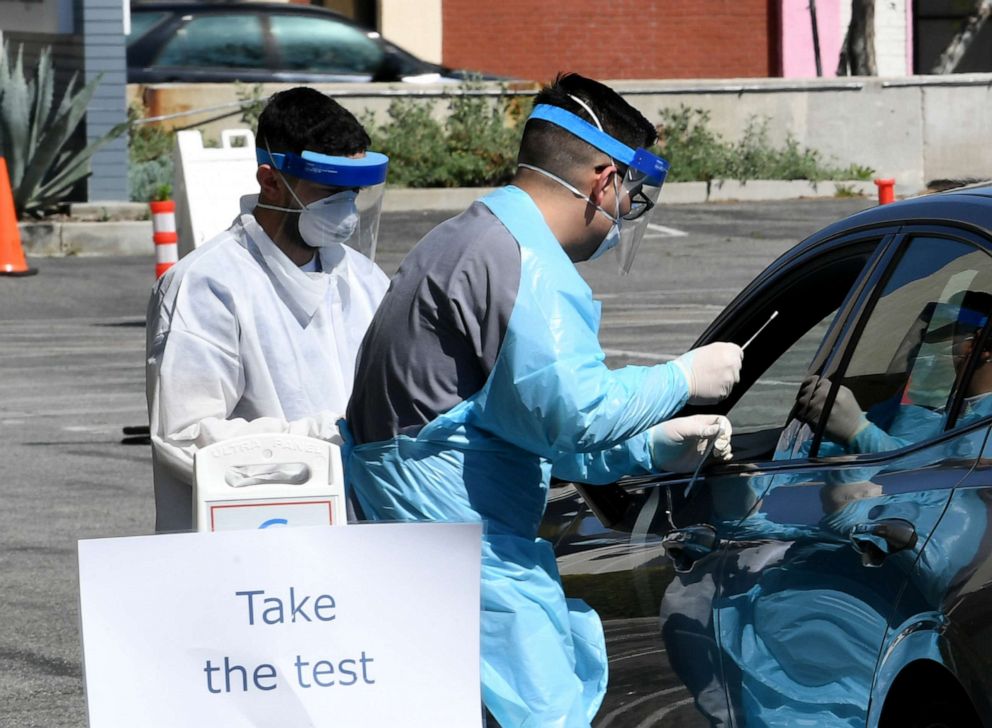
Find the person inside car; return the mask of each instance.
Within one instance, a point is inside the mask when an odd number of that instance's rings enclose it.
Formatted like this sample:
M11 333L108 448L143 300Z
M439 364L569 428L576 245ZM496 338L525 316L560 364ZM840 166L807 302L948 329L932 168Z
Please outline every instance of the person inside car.
M957 302L929 304L908 338L911 342L909 359L911 365L906 382L898 398L892 397L864 411L850 388L840 385L824 426L826 438L819 451L819 455L884 452L896 450L939 433L946 423L948 398L956 381L963 376L975 346L984 340L970 377L965 384L963 407L958 416L958 423L964 423L992 414L992 339L983 336L992 308L992 294L968 291ZM814 375L807 378L801 385L796 404L796 419L813 427L821 418L832 384L830 379Z

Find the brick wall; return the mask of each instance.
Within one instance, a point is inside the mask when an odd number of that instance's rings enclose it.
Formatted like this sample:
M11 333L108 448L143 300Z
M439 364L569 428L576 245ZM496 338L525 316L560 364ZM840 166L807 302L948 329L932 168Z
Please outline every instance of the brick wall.
M559 70L568 70L603 79L761 77L777 75L773 4L767 0L612 0L606 3L590 0L502 0L495 2L476 0L443 0L443 61L445 65L546 82Z

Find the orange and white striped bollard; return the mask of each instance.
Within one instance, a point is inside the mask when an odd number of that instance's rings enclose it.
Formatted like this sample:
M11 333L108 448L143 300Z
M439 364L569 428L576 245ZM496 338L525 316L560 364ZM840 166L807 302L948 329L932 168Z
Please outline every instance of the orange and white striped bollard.
M156 253L156 279L160 277L178 261L178 238L175 217L175 202L171 200L149 202L151 211L153 227L153 237Z

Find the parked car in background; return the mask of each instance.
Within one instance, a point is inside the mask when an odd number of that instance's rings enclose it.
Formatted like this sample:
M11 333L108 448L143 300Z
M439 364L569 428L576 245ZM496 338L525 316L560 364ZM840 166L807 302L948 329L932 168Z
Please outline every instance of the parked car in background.
M637 726L991 726L992 711L992 324L992 187L977 187L913 199L860 212L809 237L768 267L720 314L695 345L727 340L743 344L777 311L778 315L747 349L740 384L718 410L734 423L733 462L706 467L700 476L673 472L628 479L606 487L561 483L552 491L544 535L554 541L567 594L587 600L604 618L610 661L610 690L595 723L599 728ZM814 375L823 383L822 413L797 396Z
M319 7L282 3L240 2L215 4L195 3L144 3L131 5L131 31L127 39L128 83L197 82L278 82L301 83L391 81L428 82L460 81L469 78L499 81L498 77L451 69L421 60L371 31L336 13Z

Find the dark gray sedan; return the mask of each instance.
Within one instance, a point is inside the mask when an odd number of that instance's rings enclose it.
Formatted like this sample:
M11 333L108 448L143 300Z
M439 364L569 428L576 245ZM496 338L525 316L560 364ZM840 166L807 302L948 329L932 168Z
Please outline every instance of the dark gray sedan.
M144 3L131 5L131 31L127 39L128 83L267 82L311 83L389 81L456 82L470 77L491 80L497 77L449 69L420 59L339 14L318 7L283 3L239 2L217 4L189 3Z
M604 618L610 655L610 690L595 723L599 728L645 726L992 726L992 442L992 187L977 187L900 202L857 213L814 234L772 264L729 305L696 343L748 341L741 381L729 398L715 409L734 423L734 459L694 474L674 473L632 478L607 487L559 483L549 504L544 535L555 542L566 592L589 602Z

